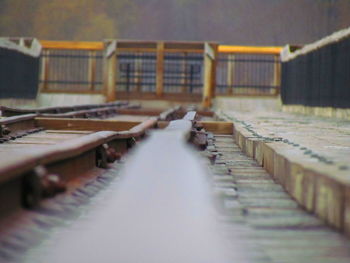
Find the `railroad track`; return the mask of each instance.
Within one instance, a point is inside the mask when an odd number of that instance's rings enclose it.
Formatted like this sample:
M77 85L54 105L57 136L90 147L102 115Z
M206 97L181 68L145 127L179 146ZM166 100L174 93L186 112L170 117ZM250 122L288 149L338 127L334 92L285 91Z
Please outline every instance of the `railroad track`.
M69 195L90 180L99 176L106 177L106 168L120 158L139 141L143 139L148 130L167 125L167 121L185 115L184 110L178 107L163 112L155 109L142 109L138 106L116 104L84 110L73 108L73 111L62 113L62 109L55 109L55 113L36 112L32 113L19 111L22 115L0 118L0 234L3 259L10 257L20 246L12 245L12 234L8 234L9 229L25 228L30 227L32 220L41 226L51 224L36 218L51 210L54 205L47 210L45 204L50 203L51 198L60 193L65 192L58 197ZM23 224L22 220L30 222ZM23 241L20 236L18 242ZM14 249L10 254L8 250ZM34 220L29 219L34 215Z
M123 121L118 120L120 104L115 107L98 107L93 110L89 110L89 115L80 116L80 111L68 112L72 118L62 118L61 114L40 117L36 114L28 114L0 119L0 175L1 186L5 191L10 183L14 184L13 197L15 202L19 205L17 196L21 191L22 205L29 207L36 206L39 199L40 193L34 190L36 177L43 177L43 181L56 177L57 181L70 179L75 174L79 174L94 167L104 168L111 162L123 155L135 142L143 137L148 129L156 127L158 119L168 118L180 109L173 109L156 117L149 117L141 120ZM48 170L46 174L37 175L38 171ZM0 207L0 211L6 213L7 207ZM101 121L101 108L106 114ZM54 191L55 185L52 181L52 187L50 191ZM72 165L82 161L82 165ZM57 182L58 191L62 188ZM91 120L92 116L99 119ZM11 199L8 195L3 198ZM28 197L25 196L28 191ZM34 194L39 196L30 196Z
M275 262L349 262L350 255L349 241L326 226L316 218L305 212L284 192L256 162L243 154L233 140L232 123L195 120L200 114L176 108L161 112L157 110L137 107L121 108L104 116L90 112L77 118L70 112L52 114L44 116L37 113L0 120L6 140L0 145L1 162L0 167L0 262L140 262L256 262L260 263ZM186 144L188 140L199 149L202 157ZM212 116L207 112L202 112L203 116ZM105 107L96 107L96 111ZM132 148L131 153L124 155Z

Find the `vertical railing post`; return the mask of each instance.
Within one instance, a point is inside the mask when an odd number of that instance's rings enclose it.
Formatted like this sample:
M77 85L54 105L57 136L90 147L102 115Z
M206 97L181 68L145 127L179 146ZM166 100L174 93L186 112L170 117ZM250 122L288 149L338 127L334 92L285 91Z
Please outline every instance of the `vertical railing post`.
M89 87L90 91L93 91L95 87L96 75L96 51L90 50L92 51L89 51L88 69L88 79Z
M182 61L181 62L181 72L182 70L181 79L181 91L182 93L186 93L188 88L188 82L187 65L187 54L188 53L184 52L184 56Z
M130 91L130 77L131 73L130 75L131 69L131 63L127 63L126 66L126 92L129 93Z
M209 45L211 46L213 53L214 54L212 60L211 77L211 98L215 98L216 94L216 87L217 81L216 81L218 58L218 44L213 44Z
M163 95L164 83L164 42L158 42L157 45L157 56L156 75L156 93L157 97L161 97Z
M142 55L140 58L136 58L135 63L135 73L134 82L136 86L136 92L138 92L138 93L142 91L141 85L142 81L141 79L142 75L141 71L142 67Z
M280 55L275 55L274 58L274 74L273 85L275 88L275 94L279 94L279 91L281 83L281 68L280 59Z
M234 54L230 54L228 55L227 66L227 85L228 89L227 90L227 94L232 95L233 95L234 78L235 66L234 60L235 58Z
M117 42L115 41L111 41L113 42L109 43L105 51L104 58L104 86L106 101L108 102L115 101L116 99L116 92L117 86L116 88L117 71L116 66L117 68Z
M42 81L40 90L48 90L49 70L49 54L50 54L49 50L45 49L47 50L43 50L42 54L41 67L41 77L40 75L41 81Z
M194 86L193 84L195 83L193 83L194 79L194 65L190 65L190 83L189 81L190 86L189 93L191 93L192 95Z
M205 108L211 107L212 101L213 92L215 84L214 85L215 79L214 69L215 70L216 70L214 66L215 54L216 53L214 49L207 43L205 43L204 54L204 86L202 100L202 106Z

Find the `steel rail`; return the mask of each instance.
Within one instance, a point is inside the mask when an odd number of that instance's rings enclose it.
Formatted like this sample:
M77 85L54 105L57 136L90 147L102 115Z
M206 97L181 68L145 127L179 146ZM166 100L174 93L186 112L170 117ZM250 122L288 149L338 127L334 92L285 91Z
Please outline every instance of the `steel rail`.
M55 190L50 189L62 189L61 182L74 180L83 174L96 168L107 168L109 163L119 158L139 140L145 137L147 131L154 128L158 128L158 120L162 118L173 119L184 115L184 109L177 107L143 121L96 120L72 118L48 118L37 116L40 114L30 114L10 117L1 119L0 124L0 143L0 154L1 158L0 165L0 199L5 198L13 205L0 207L1 218L6 216L8 208L25 206L29 208L36 207L41 201L41 192L49 192L53 197ZM189 141L193 136L192 128L194 124L195 113L188 113L183 120L174 121L167 127L167 131L180 128L187 130L183 134ZM58 178L59 184L49 184L50 190L45 190L45 183L52 174ZM104 107L86 111L95 111L106 110ZM3 194L12 188L11 192L7 197ZM61 117L62 114L56 114Z
M32 114L47 114L52 113L50 114L59 113L65 113L73 111L89 110L94 109L108 107L123 107L128 106L128 102L121 101L119 102L115 102L100 104L86 104L70 106L45 107L41 108L23 109L19 108L15 108L4 106L0 106L0 110L2 114L2 116L6 117L15 116L13 115ZM139 105L132 105L134 106L130 106L131 108L140 107Z
M109 113L117 114L116 109L142 112L139 106L127 105L123 108L116 106L105 107L99 105L95 109L77 111L60 114L28 114L4 118L0 120L0 153L1 157L0 166L0 199L8 200L9 205L0 205L0 212L1 218L5 218L10 211L19 207L36 207L42 200L40 192L49 192L51 197L56 189L62 189L60 185L62 181L69 182L97 168L107 168L109 164L119 158L139 140L143 138L149 129L157 128L157 122L160 115L151 117L144 121L129 121L80 119L76 117L99 117L101 112L105 111ZM58 176L60 184L53 186L49 184L50 190L37 190L45 186L45 182L51 175ZM167 114L175 114L175 109ZM60 124L61 128L54 126ZM42 115L51 116L46 118Z
M19 175L25 171L28 171L38 165L45 165L54 162L61 161L65 159L74 157L99 146L103 144L108 143L114 140L132 138L141 136L148 129L156 125L156 120L149 120L127 131L120 132L106 131L101 131L90 134L55 145L50 145L40 149L37 149L29 154L27 153L22 153L17 152L15 156L11 156L7 161L0 166L0 183L6 181L16 175Z
M35 125L35 117L43 117L55 119L60 118L87 118L104 119L113 116L117 115L117 109L122 108L120 107L133 109L139 106L131 105L127 105L125 106L120 106L98 107L93 109L73 111L64 113L41 113L29 114L15 115L10 117L0 118L0 143L6 141L20 137L29 133L29 130L38 129L37 125Z
M85 118L83 117L89 118L93 117L97 118L105 116L106 117L111 114L116 114L118 109L121 107L116 106L118 107L108 107L92 109L73 111L72 111L64 113L54 113L56 114L50 113L41 113L37 115L40 116L45 117L64 118ZM135 107L133 106L135 105L130 105L131 108ZM126 109L130 106L125 106Z

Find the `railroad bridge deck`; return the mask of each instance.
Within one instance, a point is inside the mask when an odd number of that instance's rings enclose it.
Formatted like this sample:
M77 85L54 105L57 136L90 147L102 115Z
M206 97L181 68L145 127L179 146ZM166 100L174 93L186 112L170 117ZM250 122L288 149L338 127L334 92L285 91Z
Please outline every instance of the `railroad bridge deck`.
M0 57L0 98L17 103L17 99L32 99L38 94L39 108L1 107L0 128L0 262L187 262L297 263L316 262L342 263L350 261L350 168L349 77L349 29L314 44L300 48L226 46L211 42L121 41L77 42L38 41L31 39L0 39L0 51L7 56ZM25 61L17 71L9 72L5 62L16 68L17 60L10 58L17 55ZM15 93L9 87L9 75L22 71L12 84L18 87ZM280 110L328 115L328 118L284 112ZM65 100L60 107L47 99ZM81 105L87 97L90 103Z
M216 117L226 121L213 121L213 113L203 112L205 121L200 120L200 114L188 113L179 107L162 112L124 103L89 109L82 119L81 110L57 114L41 112L39 117L33 114L2 119L3 139L1 149L3 154L17 153L12 165L4 157L1 165L2 179L8 178L1 188L8 191L10 184L13 190L0 197L6 199L8 205L2 206L0 255L3 262L84 262L91 260L134 262L142 257L144 262L166 262L170 254L173 262L202 262L210 258L224 262L347 262L350 258L350 244L347 238L334 230L329 225L347 231L345 218L341 217L341 200L334 198L342 194L336 184L338 178L334 177L334 181L324 186L317 180L309 181L304 178L315 172L318 180L333 180L318 169L318 165L328 165L336 171L346 171L347 167L338 156L346 159L345 154L336 156L337 147L326 156L317 155L312 139L319 139L314 132L314 119L300 121L295 115L294 121L312 136L307 142L300 142L297 131L291 137L282 115L269 113L256 116L234 112L217 112ZM297 154L282 147L294 147L301 151L303 163L299 163L284 152ZM198 154L184 143L188 139L201 150L202 160L198 160ZM332 129L328 146L340 141L334 137L340 130ZM298 174L285 168L294 166L299 167ZM320 219L305 211L301 206L316 213ZM319 120L318 124L325 128L328 122ZM92 245L97 252L86 253ZM278 126L273 135L269 129L273 126ZM143 141L145 134L152 136ZM12 115L16 111L6 108ZM314 195L307 191L314 188ZM343 125L342 132L349 126ZM148 134L149 129L157 129ZM130 147L135 149L128 154ZM315 207L309 207L310 201Z

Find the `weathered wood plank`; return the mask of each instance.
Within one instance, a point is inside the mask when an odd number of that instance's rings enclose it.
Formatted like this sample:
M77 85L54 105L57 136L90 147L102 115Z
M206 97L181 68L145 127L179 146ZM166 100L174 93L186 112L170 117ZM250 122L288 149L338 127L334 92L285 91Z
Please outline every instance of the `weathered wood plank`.
M117 53L116 49L117 45L116 41L114 41L108 46L108 51L104 58L104 85L106 100L108 102L112 102L116 100L116 88L117 90L116 84L117 72L116 68L117 62Z
M212 132L216 134L223 134L232 135L234 130L233 123L229 122L218 122L202 121L197 122L197 123L203 126L206 131Z
M213 48L212 48L207 42L205 46L204 65L204 84L202 100L202 107L207 108L211 107L212 102L213 88L213 81L214 73L213 69L215 57L215 52Z
M225 122L197 121L197 124L202 125L205 130L216 134L229 135L233 135L234 127L232 122ZM169 122L165 121L159 121L157 122L158 128L163 129L167 126Z

